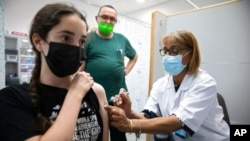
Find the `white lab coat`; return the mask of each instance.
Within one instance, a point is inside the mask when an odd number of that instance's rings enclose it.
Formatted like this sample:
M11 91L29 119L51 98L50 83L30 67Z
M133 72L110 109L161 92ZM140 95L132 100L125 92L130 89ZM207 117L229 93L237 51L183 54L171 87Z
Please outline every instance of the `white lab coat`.
M187 135L185 141L225 141L229 141L229 136L230 132L228 124L223 120L223 111L222 107L218 104L216 82L206 71L200 69L196 75L192 75L186 74L177 92L175 92L175 89L172 75L167 74L163 77L159 79L154 83L151 91L150 96L144 108L154 112L159 116L168 116L174 114L187 126L194 132L193 136ZM181 138L172 133L175 140L178 141L183 141L185 140Z

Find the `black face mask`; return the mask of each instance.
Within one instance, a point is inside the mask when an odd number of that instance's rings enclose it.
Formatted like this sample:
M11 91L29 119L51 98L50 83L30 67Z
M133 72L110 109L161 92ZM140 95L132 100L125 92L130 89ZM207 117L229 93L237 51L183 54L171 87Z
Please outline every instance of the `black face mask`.
M76 46L65 44L53 42L50 42L49 45L49 51L47 56L45 56L46 61L49 67L54 74L59 77L63 77L74 74L78 69L82 63L82 61L84 61L86 60L86 56L84 48L83 48Z

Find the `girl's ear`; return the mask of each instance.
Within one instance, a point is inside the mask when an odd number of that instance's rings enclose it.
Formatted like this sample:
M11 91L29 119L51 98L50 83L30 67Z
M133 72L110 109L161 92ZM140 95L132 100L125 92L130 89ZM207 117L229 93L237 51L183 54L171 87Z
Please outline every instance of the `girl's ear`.
M36 33L35 32L32 36L32 41L36 49L40 52L43 50L43 45L42 47L43 39L41 39L41 37Z

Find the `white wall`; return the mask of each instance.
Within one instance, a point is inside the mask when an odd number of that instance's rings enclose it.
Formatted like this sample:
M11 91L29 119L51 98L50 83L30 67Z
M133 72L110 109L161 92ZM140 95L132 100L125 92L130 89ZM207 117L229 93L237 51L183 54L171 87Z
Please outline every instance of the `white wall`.
M0 54L4 54L5 50L5 45L4 30L4 18L3 14L4 10L3 1L0 1ZM5 87L5 68L4 70L5 66L5 56L0 56L0 89L4 87Z

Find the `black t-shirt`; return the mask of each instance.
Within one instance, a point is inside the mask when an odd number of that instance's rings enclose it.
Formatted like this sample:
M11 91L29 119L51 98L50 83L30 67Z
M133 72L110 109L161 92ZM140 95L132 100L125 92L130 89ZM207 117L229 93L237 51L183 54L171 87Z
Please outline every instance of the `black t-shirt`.
M34 107L31 101L27 83L22 85L18 85L7 87L1 90L0 91L0 140L7 141L22 141L28 138L38 134L35 129L37 122L37 108ZM102 139L103 125L101 117L99 113L99 104L96 95L92 89L88 93L83 99L75 129L75 132L73 136L72 141L79 141L83 140L96 141L101 141ZM43 115L49 118L53 122L56 118L62 106L67 90L61 88L53 87L46 85L41 85L40 90L41 90L40 97L40 107L38 108Z

